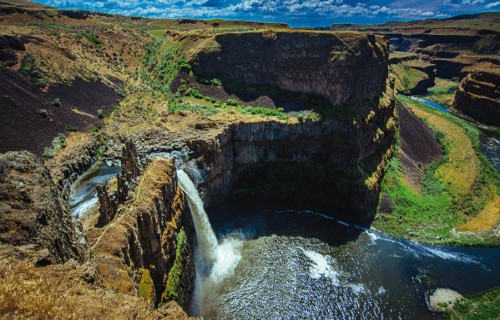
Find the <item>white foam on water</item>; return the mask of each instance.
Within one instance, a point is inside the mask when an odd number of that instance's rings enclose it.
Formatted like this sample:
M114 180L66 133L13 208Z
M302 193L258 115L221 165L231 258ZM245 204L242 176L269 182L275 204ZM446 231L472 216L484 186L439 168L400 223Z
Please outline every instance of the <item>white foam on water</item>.
M313 262L309 268L309 273L312 279L318 279L324 277L330 279L335 286L339 286L340 284L339 276L339 272L333 268L333 259L329 256L325 256L319 253L313 251L307 250L302 249L305 256L309 258Z
M224 279L233 274L235 269L242 257L241 250L244 240L231 236L224 239L221 244L217 247L216 253L215 255L216 259L210 274L209 277L215 282L219 282Z
M444 248L439 247L435 246L430 246L419 243L414 241L397 239L391 237L384 234L373 228L371 228L365 232L371 238L372 244L380 240L393 243L398 245L402 247L405 252L409 252L417 258L420 258L421 256L432 257L436 257L440 258L444 260L450 260L462 262L466 263L470 263L479 264L480 262L473 257L466 254L456 252L452 252Z
M386 293L388 291L382 286L380 286L377 292L378 295L382 295Z
M95 197L90 199L90 200L83 202L79 204L74 208L73 207L72 211L73 216L80 218L92 208L98 204L98 200L97 196Z
M359 295L360 294L367 293L368 290L366 288L363 284L357 283L350 283L352 284L347 284L347 287L351 288L355 294Z

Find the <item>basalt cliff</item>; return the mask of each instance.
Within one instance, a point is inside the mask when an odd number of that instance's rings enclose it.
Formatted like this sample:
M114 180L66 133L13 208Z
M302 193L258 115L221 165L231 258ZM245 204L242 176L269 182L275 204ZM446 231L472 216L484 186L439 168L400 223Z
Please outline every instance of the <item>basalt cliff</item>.
M292 208L307 208L362 225L369 225L374 217L384 168L393 151L396 126L394 106L394 81L388 77L389 38L352 32L295 31L282 25L219 21L216 26L201 22L187 23L183 20L161 20L152 25L150 20L78 11L62 11L16 1L0 6L2 17L0 23L13 37L2 34L2 74L9 76L2 104L9 105L10 115L15 118L16 110L30 115L18 121L9 120L9 127L23 128L25 119L34 119L41 145L3 128L0 134L3 142L15 136L23 144L3 143L0 159L0 260L1 296L8 300L0 306L0 313L13 316L28 317L44 312L48 318L95 318L96 314L111 318L185 318L193 290L194 280L193 225L183 192L177 182L176 169L184 169L198 187L206 207L213 207L225 201L260 198L273 203L286 203ZM75 189L105 159L121 166L120 173L96 188L97 203L80 218L70 215L69 203ZM35 20L40 22L33 37L23 22ZM70 305L75 314L61 312L60 306ZM233 32L235 23L241 28L250 28L249 32ZM114 94L91 94L97 88ZM38 283L39 290L31 290L30 283ZM87 103L88 96L95 100L95 107ZM54 33L51 26L57 26L61 33ZM71 101L72 92L78 96Z
M500 122L498 115L499 103L491 96L499 84L498 79L495 75L500 64L498 57L500 50L500 31L499 27L500 15L497 11L488 13L464 15L445 19L432 19L409 22L390 22L385 24L372 26L352 25L333 25L328 29L337 30L356 30L365 32L385 35L390 38L393 53L391 57L391 74L396 78L396 87L400 93L415 95L425 94L436 85L438 89L450 91L445 93L453 96L433 101L453 108L471 118L487 124L498 126ZM436 79L445 79L457 84L442 89ZM429 93L434 94L436 90L430 90Z

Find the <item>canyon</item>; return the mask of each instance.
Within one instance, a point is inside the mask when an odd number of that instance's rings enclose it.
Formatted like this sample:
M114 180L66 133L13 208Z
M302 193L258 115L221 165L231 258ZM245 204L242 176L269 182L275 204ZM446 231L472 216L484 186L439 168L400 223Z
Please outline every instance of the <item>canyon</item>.
M478 121L497 126L500 122L500 118L498 114L498 101L492 101L499 93L492 93L498 85L497 70L500 63L498 58L499 50L499 34L498 23L500 19L497 11L488 13L465 15L444 19L431 19L415 22L393 22L374 26L352 25L333 25L328 29L335 30L357 30L365 32L372 32L388 36L391 42L391 46L396 53L391 61L392 68L396 70L396 81L407 82L401 84L399 90L404 93L414 95L427 93L427 89L433 87L435 78L449 79L461 83L460 87L451 103L457 110Z
M497 60L478 56L498 53L496 33L479 30L474 34L449 37L408 30L398 25L385 29L346 31L294 29L282 24L219 20L213 21L150 19L81 11L60 10L25 1L10 0L0 3L0 104L5 112L0 121L0 259L1 298L0 314L9 317L152 319L188 319L192 316L235 317L229 301L213 309L226 298L222 283L228 280L238 296L234 275L245 274L254 254L264 263L278 251L302 268L296 268L306 292L309 280L329 278L336 287L335 263L352 254L332 248L352 242L352 253L375 244L397 255L412 252L448 269L448 262L458 263L487 280L492 278L475 259L489 267L499 261L485 257L490 251L439 250L406 240L395 240L370 227L389 217L400 198L391 195L383 181L387 171L393 173L395 157L406 164L402 171L409 183L423 192L424 169L448 155L421 111L396 94L423 94L437 78L462 78L454 103L465 115L498 126ZM280 220L277 234L259 233L260 224L247 224L259 238L229 234L223 228L262 215L258 205L291 216ZM474 43L474 63L457 66L465 54L449 57L454 48L429 50L441 44ZM350 304L364 285L340 284ZM377 315L378 309L372 306L383 293L382 286L365 292L382 292L367 300L367 314ZM242 204L230 214L224 213L212 229L211 221L223 207ZM409 304L409 310L433 318L421 304ZM497 193L493 182L481 197L489 201ZM488 288L467 283L462 289L474 292ZM289 236L303 236L312 227L314 242ZM255 306L248 307L257 318L263 311ZM294 315L305 317L297 301ZM385 314L396 315L388 304L383 307ZM408 52L394 55L391 45ZM260 278L258 269L248 269L255 275L250 282ZM408 73L419 75L409 86ZM61 307L74 308L67 314ZM328 315L340 315L330 309Z

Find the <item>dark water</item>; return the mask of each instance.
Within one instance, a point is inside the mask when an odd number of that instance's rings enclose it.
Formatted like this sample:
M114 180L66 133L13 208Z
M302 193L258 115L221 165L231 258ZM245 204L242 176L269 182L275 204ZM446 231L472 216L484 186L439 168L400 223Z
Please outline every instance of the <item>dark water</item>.
M98 162L85 173L74 183L70 197L70 208L72 215L80 218L90 209L98 203L97 191L96 190L97 185L102 185L107 183L107 181L120 172L120 166L110 166L103 162Z
M500 137L491 135L484 134L486 135L481 136L480 141L480 150L493 165L497 172L500 172Z
M210 220L222 246L240 241L237 245L231 245L239 252L237 265L205 287L199 303L199 313L207 319L435 319L441 316L428 310L425 298L436 288L449 288L464 294L470 294L500 285L500 276L496 269L500 264L500 248L470 248L430 246L390 237L372 229L366 230L333 220L312 212L300 211L266 210L257 204L245 205L229 204L209 212Z

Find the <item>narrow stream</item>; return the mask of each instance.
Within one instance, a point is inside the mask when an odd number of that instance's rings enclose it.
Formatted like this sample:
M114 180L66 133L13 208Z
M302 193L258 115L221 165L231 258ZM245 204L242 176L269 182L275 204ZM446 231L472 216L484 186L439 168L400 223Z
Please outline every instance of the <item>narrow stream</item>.
M492 164L496 170L496 171L500 173L500 137L492 135L485 134L481 136L480 143L480 150Z
M110 165L105 162L97 162L89 169L73 184L70 196L70 209L73 216L81 218L84 214L98 203L98 198L96 189L97 185L102 185L107 183L107 181L120 172L120 165Z
M449 113L449 110L436 103L426 99L420 97L412 96L411 97L412 99L416 100L425 104L430 107L446 113Z
M199 279L194 312L208 319L429 319L441 318L439 314L429 311L426 300L434 289L443 287L452 289L464 294L470 294L500 285L500 278L496 269L500 263L500 248L472 248L429 246L405 240L395 239L373 229L366 230L308 211L278 210L259 203L240 203L225 205L209 212L210 220L219 240L219 248L226 248L231 266L213 268L225 271L215 276L211 272ZM225 265L224 258L218 264Z

